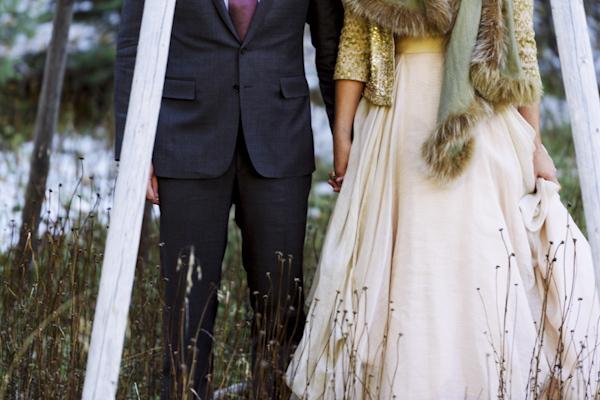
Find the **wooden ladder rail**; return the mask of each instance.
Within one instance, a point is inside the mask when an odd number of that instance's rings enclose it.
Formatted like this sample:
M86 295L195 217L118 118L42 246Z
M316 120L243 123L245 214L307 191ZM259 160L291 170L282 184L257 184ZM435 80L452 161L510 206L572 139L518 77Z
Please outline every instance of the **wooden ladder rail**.
M586 221L588 239L592 250L596 279L596 286L600 289L600 99L590 39L582 0L551 0L552 15L555 27L563 77L570 117Z
M136 61L116 187L109 231L107 238L87 365L82 398L86 400L99 400L114 399L116 394L128 315L130 305L145 203L145 195L163 90L175 5L175 0L145 0Z

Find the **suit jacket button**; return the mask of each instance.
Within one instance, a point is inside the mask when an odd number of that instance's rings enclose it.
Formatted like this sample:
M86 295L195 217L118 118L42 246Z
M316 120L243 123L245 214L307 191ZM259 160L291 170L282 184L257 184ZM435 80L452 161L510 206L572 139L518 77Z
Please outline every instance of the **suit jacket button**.
M233 88L234 92L239 93L239 89L240 89L239 85L234 85Z
M241 52L242 55L246 54L247 50L246 48L242 48L240 52Z

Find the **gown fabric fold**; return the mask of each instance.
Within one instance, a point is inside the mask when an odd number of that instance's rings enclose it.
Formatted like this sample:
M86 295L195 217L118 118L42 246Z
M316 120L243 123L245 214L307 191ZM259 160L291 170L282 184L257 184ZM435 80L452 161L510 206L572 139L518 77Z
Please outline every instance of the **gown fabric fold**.
M318 269L309 298L311 302L304 334L285 377L296 396L306 399L492 399L502 395L511 399L533 399L543 391L552 375L565 386L563 398L582 399L598 391L597 345L600 315L595 289L591 252L584 236L571 220L552 183L540 180L536 183L533 171L534 131L513 107L505 110L478 125L474 133L476 148L471 164L462 176L443 187L428 177L420 149L435 127L441 91L444 60L442 52L419 49L396 55L393 107L377 107L362 98L355 118L354 137L347 173L328 227Z

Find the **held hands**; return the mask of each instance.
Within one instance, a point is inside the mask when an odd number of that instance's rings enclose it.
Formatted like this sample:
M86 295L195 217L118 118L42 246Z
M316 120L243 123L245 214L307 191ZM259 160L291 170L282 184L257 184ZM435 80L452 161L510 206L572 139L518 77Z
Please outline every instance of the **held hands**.
M149 178L147 184L146 199L151 201L153 204L158 205L160 204L159 200L158 191L158 182L157 178L154 174L152 161L151 164L149 174Z
M344 179L347 168L350 150L351 148L351 142L350 138L342 135L334 135L334 168L335 172L329 172L330 179L327 181L333 188L333 192L340 192Z
M330 172L327 174L331 177L330 178L327 182L333 187L333 191L338 193L341 189L342 184L344 179L344 176L339 176L334 172Z

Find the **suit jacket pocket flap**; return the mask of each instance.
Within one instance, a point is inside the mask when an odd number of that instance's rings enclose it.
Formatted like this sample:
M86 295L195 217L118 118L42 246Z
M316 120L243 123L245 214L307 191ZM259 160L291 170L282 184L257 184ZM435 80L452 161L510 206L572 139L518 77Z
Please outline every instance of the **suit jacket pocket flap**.
M308 96L310 92L305 76L298 76L300 77L281 78L281 91L284 98L293 98L297 97Z
M195 81L193 80L174 79L166 78L164 84L163 93L162 97L175 99L190 100L195 100Z

